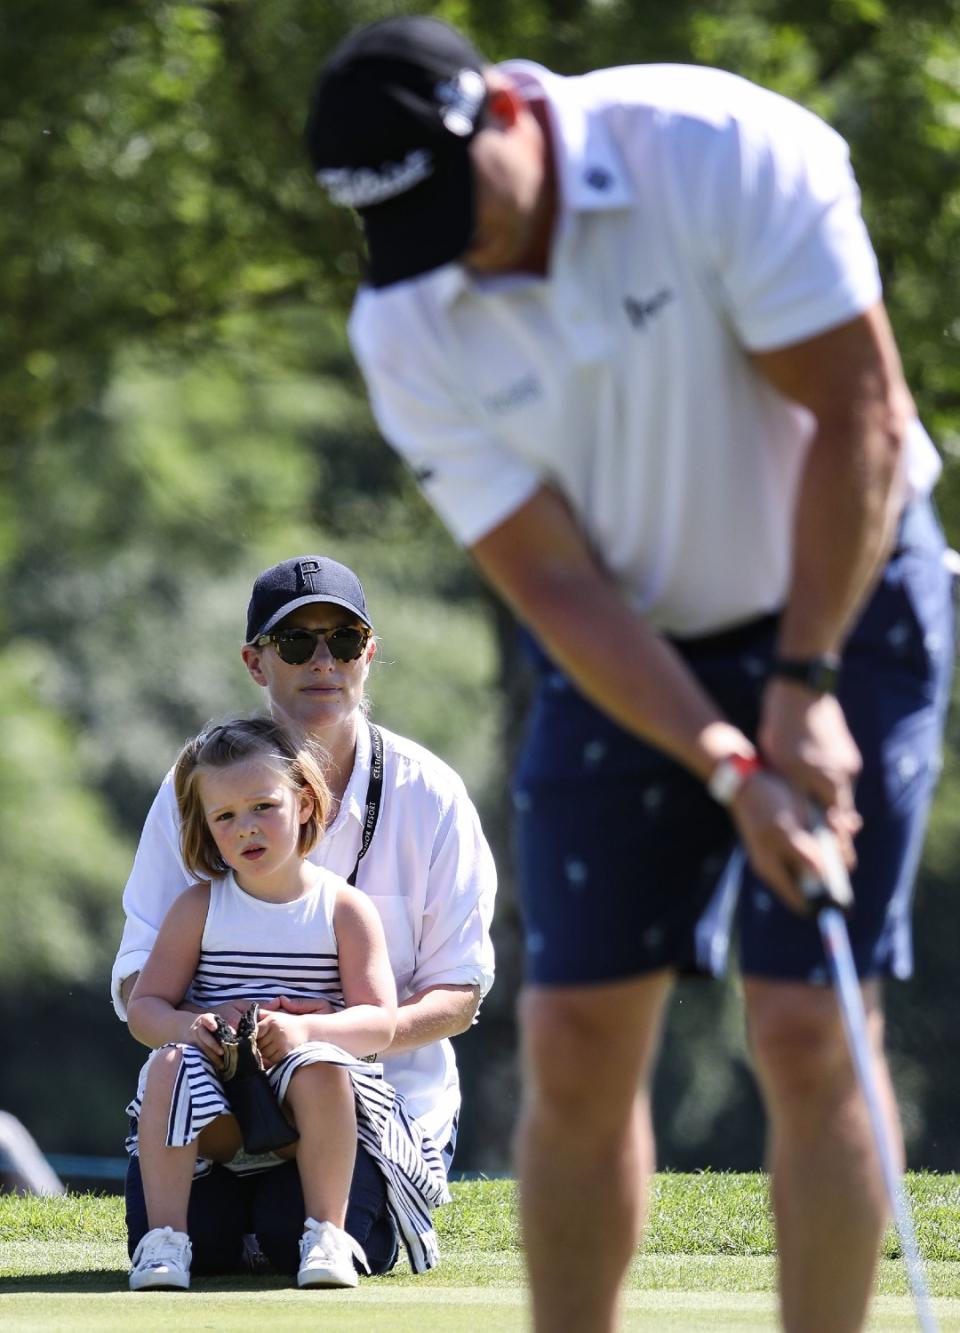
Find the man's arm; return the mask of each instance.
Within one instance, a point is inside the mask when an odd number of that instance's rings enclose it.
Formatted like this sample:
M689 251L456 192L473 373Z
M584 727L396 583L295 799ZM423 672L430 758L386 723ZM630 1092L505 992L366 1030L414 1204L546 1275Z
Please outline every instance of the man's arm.
M660 747L706 781L719 760L733 752L751 755L754 748L738 729L728 724L684 664L678 653L631 609L590 548L580 526L561 495L545 485L524 505L470 549L481 571L523 622L530 626L550 656L577 684L583 693L624 728Z
M630 608L595 556L564 500L551 488L541 487L528 502L472 547L472 554L484 575L524 622L529 624L553 660L573 679L584 694L626 729L664 750L705 781L720 760L732 754L753 755L752 742L724 718L675 650ZM731 807L754 867L790 904L799 909L804 902L795 884L802 872L821 868L816 843L804 826L804 808L785 784L763 773L745 782Z
M752 356L755 366L779 391L810 410L817 424L801 480L794 524L792 579L779 633L778 651L785 657L804 658L841 650L847 633L867 597L892 546L903 498L902 457L904 437L913 406L884 308L879 303L858 318L801 344ZM766 688L760 737L765 757L799 789L832 812L837 832L850 836L860 824L854 813L852 788L860 759L835 698L819 698L804 687L773 678Z
M784 656L803 657L841 649L846 634L872 586L891 547L903 498L901 482L903 441L913 405L903 377L899 357L884 308L879 303L862 316L815 338L776 351L752 354L755 367L780 393L812 411L817 424L800 484L793 537L793 566L790 590L780 629L779 648Z

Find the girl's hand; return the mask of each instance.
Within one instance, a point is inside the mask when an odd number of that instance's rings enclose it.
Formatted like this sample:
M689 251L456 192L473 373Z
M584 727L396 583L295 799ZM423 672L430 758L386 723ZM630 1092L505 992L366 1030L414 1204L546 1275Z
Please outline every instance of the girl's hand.
M264 1014L262 1010L257 1029L257 1046L266 1066L270 1067L276 1064L294 1049L311 1039L310 1025L304 1016L286 1013L270 1012Z
M218 1006L210 1012L220 1016L235 1031L239 1022L249 1005L249 1001L232 1000Z
M211 1058L218 1069L222 1067L223 1057L222 1048L214 1035L217 1028L217 1017L212 1011L196 1015L184 1014L183 1019L187 1020L186 1033L182 1039L185 1044L190 1044L200 1048Z

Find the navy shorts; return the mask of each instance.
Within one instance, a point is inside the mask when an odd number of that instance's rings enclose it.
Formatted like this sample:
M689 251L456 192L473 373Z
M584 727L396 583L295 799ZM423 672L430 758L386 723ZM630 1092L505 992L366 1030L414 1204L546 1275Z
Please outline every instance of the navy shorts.
M513 786L528 981L541 985L574 985L625 979L666 967L711 975L722 973L737 916L741 969L748 975L817 982L826 977L817 925L790 912L745 866L728 813L710 798L701 782L670 758L621 729L593 706L534 647L539 683ZM844 652L840 702L864 760L855 799L865 824L856 842L855 903L849 926L859 974L908 976L912 968L910 901L929 805L940 767L942 733L954 656L952 578L943 561L944 539L930 504L913 504L901 522L898 545ZM676 644L694 674L730 720L753 738L777 626L774 615L735 630Z

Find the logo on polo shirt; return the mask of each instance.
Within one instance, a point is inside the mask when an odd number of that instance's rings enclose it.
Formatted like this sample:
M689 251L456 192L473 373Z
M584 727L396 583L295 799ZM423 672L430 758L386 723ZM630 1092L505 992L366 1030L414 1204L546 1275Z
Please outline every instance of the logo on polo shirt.
M426 148L411 150L401 162L386 162L377 167L343 168L322 169L316 173L317 181L337 204L358 209L378 204L406 192L430 176L433 171L433 154Z
M673 298L673 291L668 288L662 288L650 298L645 300L628 296L623 299L623 305L632 327L642 330L651 318L658 314Z
M488 411L499 414L521 407L542 397L541 386L536 374L530 373L482 399Z
M613 176L606 168L598 166L591 166L585 173L584 179L589 186L598 191L605 191L610 188L613 183Z

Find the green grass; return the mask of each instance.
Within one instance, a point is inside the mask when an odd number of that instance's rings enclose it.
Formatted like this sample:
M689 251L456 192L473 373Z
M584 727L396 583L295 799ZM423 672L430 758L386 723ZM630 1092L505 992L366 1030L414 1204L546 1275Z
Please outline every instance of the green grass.
M367 1330L374 1324L393 1333L506 1333L526 1327L525 1290L513 1181L457 1183L452 1204L437 1215L443 1261L432 1273L417 1277L402 1266L385 1278L366 1280L356 1292L299 1293L282 1277L198 1279L189 1297L174 1294L132 1295L125 1289L126 1258L122 1201L115 1197L72 1195L50 1199L0 1196L0 1324L6 1332L125 1330L131 1325L146 1330L210 1329L260 1333L267 1319L272 1333L300 1330L322 1301L324 1326L333 1333ZM646 1244L632 1266L626 1289L623 1328L628 1330L776 1329L774 1237L764 1176L704 1173L695 1175L663 1174L655 1179ZM911 1175L908 1189L941 1329L960 1333L960 1176ZM870 1328L875 1333L916 1327L895 1233L887 1237Z

